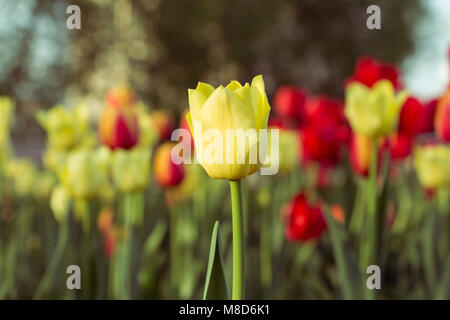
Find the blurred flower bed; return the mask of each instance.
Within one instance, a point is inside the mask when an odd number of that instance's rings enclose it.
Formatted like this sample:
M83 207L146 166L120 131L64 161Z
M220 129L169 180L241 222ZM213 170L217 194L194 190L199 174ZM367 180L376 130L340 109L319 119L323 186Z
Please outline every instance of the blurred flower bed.
M193 106L186 121L186 113L177 118L165 109L151 109L126 86L112 88L107 94L101 115L96 119L86 104L67 106L58 105L36 114L36 120L45 131L47 139L41 166L28 159L16 157L11 143L10 132L14 122L14 101L5 96L0 99L0 299L132 299L201 299L204 293L213 227L219 219L225 278L232 279L232 225L228 186L224 180L211 178L241 179L244 250L245 298L304 299L387 299L450 299L450 91L431 101L422 101L406 92L399 69L366 56L356 62L354 73L344 84L345 101L324 95L311 96L305 88L281 85L270 100L271 109L268 121L256 115L257 127L279 129L280 172L274 176L251 175L257 168L238 168L248 173L227 177L219 168L197 164L174 164L170 156L175 143L170 141L172 131L178 127L188 129ZM82 269L82 290L68 290L66 268L74 263ZM367 290L367 266L377 264L382 270L382 290Z

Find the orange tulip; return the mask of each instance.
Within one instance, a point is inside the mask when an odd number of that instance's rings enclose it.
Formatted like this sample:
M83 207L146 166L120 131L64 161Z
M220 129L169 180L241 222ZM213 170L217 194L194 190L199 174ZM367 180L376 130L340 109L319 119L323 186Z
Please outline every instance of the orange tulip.
M369 171L370 162L371 154L371 145L370 138L362 135L352 134L350 142L350 162L353 169L356 173L363 176L367 176Z
M126 149L130 149L137 144L139 137L139 128L137 116L137 111L134 102L133 94L130 89L124 88L118 88L110 91L107 96L107 102L100 117L99 126L99 131L101 143L113 149L119 148Z
M154 174L156 182L163 187L167 188L175 186L179 184L183 181L185 175L184 170L183 164L176 164L172 161L171 157L171 153L173 148L176 144L173 142L165 142L158 147L155 153L154 158Z
M436 133L439 137L445 141L450 142L450 89L443 97L439 102L437 108L435 118L435 127Z

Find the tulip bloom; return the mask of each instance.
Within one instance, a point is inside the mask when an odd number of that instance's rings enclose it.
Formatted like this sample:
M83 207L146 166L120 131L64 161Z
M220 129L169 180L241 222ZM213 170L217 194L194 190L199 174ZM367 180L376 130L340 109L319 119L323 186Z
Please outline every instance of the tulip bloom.
M401 76L399 72L396 67L383 63L372 58L368 56L364 56L359 58L356 64L354 74L347 82L348 85L354 82L358 82L370 87L380 80L384 79L391 82L395 89L401 88L402 84L401 80Z
M199 161L210 177L219 179L238 180L254 173L260 168L262 162L257 159L254 163L250 163L250 155L255 153L259 143L258 130L267 129L267 125L270 108L266 95L262 76L255 76L250 86L247 82L243 87L238 81L232 81L225 87L221 86L215 89L211 85L199 82L196 89L189 89L189 99L190 111L186 118L194 134L195 147L199 157ZM227 129L236 130L242 129L245 133L249 129L255 130L257 137L246 146L243 163L238 163L238 159L241 155L235 145L235 137L228 137ZM223 138L220 151L215 147L215 159L211 159L211 154L205 152L211 148L212 144L217 145L217 139L205 139L202 134L197 131L199 125L203 130L216 133Z
M114 90L108 94L107 101L99 120L99 131L101 143L109 147L113 150L117 148L125 149L129 149L137 144L139 137L139 125L137 115L137 109L134 103L134 98L130 97L133 94L128 92L130 90L121 89L116 94Z
M274 109L277 115L299 122L303 119L305 114L305 110L306 94L302 89L291 86L282 86L277 89L273 99L273 103Z
M302 157L304 161L316 161L323 165L334 165L339 162L342 148L348 140L349 130L347 122L345 118L341 104L336 100L325 97L318 97L308 101L306 111L307 117L304 125L300 130L300 138L302 153Z
M279 129L279 173L288 173L292 171L298 165L300 157L299 143L298 142L299 137L297 131L291 130Z
M419 120L420 124L420 133L423 133L434 132L434 122L436 111L437 105L439 100L437 99L433 99L424 104L424 108L422 116Z
M423 187L429 189L433 189L450 185L450 145L433 144L417 147L414 151L414 163L418 178Z
M291 241L298 241L303 242L318 239L326 228L326 225L321 206L310 206L304 194L302 193L295 197L293 201L287 206L287 225L285 231L287 239Z
M371 156L371 143L370 138L362 135L352 134L350 141L349 156L350 154L350 163L354 171L358 174L362 176L367 176L369 171L370 162Z
M346 106L344 111L346 116L349 121L352 128L356 133L365 135L370 137L385 136L396 130L400 109L407 97L407 93L403 91L396 95L392 83L386 80L380 80L371 88L359 83L352 83L347 86L346 91Z
M368 177L369 171L373 145L370 138L366 136L352 133L350 140L349 151L349 158L351 167L355 173L361 176ZM382 142L377 143L377 168L379 168L381 164L382 157L381 155L386 151L387 145L384 141L380 141Z
M74 151L69 154L64 168L61 173L61 180L71 196L75 198L84 200L92 198L96 196L103 185L107 183L107 169L104 165L103 160L100 155L100 152L88 150L81 150L79 151Z
M176 143L170 142L165 142L157 148L155 152L153 165L154 175L156 182L160 185L165 188L169 188L175 186L179 184L183 181L185 175L184 168L182 163L176 164L172 161L171 156L172 150Z
M397 133L388 138L388 143L389 145L391 158L395 160L401 160L406 158L411 154L412 150L412 143L413 139L409 136L405 134L401 133Z
M149 181L150 173L150 163L151 151L143 148L134 148L131 150L126 151L120 149L113 152L111 161L112 163L112 173L114 184L120 191L125 193L140 192L146 189Z
M65 151L72 149L80 145L83 141L90 133L89 127L90 125L88 111L85 105L80 105L75 108L71 109L66 108L60 105L58 105L46 111L39 111L37 114L37 119L39 123L45 130L47 134L49 147L56 150Z
M53 188L50 198L50 207L54 215L56 220L60 222L68 215L70 208L70 196L66 188L62 185L58 185Z
M445 141L450 142L450 89L439 102L436 112L435 121L435 127L436 133L441 139Z
M422 104L417 98L413 97L408 97L401 108L399 121L398 128L398 132L407 136L412 137L421 132L422 128L421 120L425 115L425 108Z
M133 105L136 103L135 95L134 93L129 87L125 86L119 86L121 87L111 88L107 94L106 99L107 104L116 107L128 106Z

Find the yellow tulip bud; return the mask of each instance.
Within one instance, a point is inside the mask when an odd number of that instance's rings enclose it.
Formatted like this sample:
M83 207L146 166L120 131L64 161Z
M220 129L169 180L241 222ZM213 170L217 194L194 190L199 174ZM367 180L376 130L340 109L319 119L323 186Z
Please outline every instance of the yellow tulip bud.
M54 174L48 171L41 171L43 172L39 172L35 180L36 180L36 184L34 188L34 195L37 199L42 200L48 200L49 197L51 193L53 187L56 182L56 178Z
M279 159L279 169L280 173L288 173L292 171L299 163L300 159L299 140L298 133L293 130L289 130L281 129L279 132L279 150L280 154Z
M68 154L66 163L60 174L61 174L61 180L69 192L71 196L77 199L89 199L96 196L101 188L107 181L107 167L105 166L103 157L100 151L96 150L79 150L77 151L73 151Z
M263 79L261 75L253 78L251 85L247 83L243 86L237 81L230 82L226 87L220 86L215 89L209 84L198 82L197 89L188 89L190 111L186 117L193 134L198 160L211 178L238 180L256 172L262 165L257 153L259 141L259 129L267 129L267 124L270 108L266 95ZM241 152L237 145L240 139L235 136L229 136L227 132L228 128L235 131L240 129L247 133L249 128L255 130L255 135L251 137L246 135L243 140L246 142L245 151ZM208 133L216 135L213 139L207 139ZM216 138L220 138L222 143L217 143ZM203 136L204 131L208 132ZM256 154L256 159L252 156ZM240 162L242 158L246 159Z
M348 85L346 89L346 106L344 112L354 132L370 137L379 136L385 136L396 130L399 114L402 106L407 97L407 93L403 91L396 95L392 83L386 80L379 80L371 89L360 83L355 82Z
M69 194L66 189L63 185L59 185L54 187L50 198L50 206L55 217L59 221L66 217L69 211L70 203L71 199Z
M148 185L150 173L150 163L151 151L143 148L135 148L130 150L125 150L119 149L113 152L112 165L112 175L115 186L122 192L134 192L143 191Z
M18 158L14 159L10 159L5 167L5 171L6 177L12 180L15 193L20 196L27 196L32 195L36 186L37 168L31 160L24 158Z
M420 183L426 188L432 189L450 185L450 146L437 144L435 145L429 145L418 147L414 150L414 164Z
M39 111L37 114L38 121L46 131L50 147L60 150L69 150L84 142L84 140L89 133L89 117L87 109L85 105L80 105L75 108L71 109L66 108L60 105L58 105L46 111Z

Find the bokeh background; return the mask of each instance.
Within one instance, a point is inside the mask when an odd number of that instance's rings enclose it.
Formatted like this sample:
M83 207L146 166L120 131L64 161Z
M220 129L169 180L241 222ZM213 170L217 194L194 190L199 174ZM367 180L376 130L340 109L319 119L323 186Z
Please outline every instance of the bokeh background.
M369 54L378 59L396 64L402 67L408 89L414 94L428 99L440 95L446 86L448 75L446 53L449 40L449 2L444 0L371 1L359 0L329 1L267 1L263 4L248 0L212 1L207 0L165 1L160 0L114 1L99 0L85 1L70 1L32 0L22 1L0 0L0 94L14 97L19 115L13 134L19 154L38 156L38 149L43 147L43 133L34 119L35 111L61 102L70 104L81 99L89 101L90 108L100 110L106 90L116 84L129 83L137 92L139 97L153 107L174 110L178 116L187 106L187 88L193 88L199 80L216 85L234 79L246 82L255 74L263 74L269 95L281 84L294 84L306 88L313 94L322 93L343 97L343 81L351 75L356 59L363 54ZM367 30L366 25L366 9L369 4L378 4L382 12L382 30ZM66 9L72 3L81 6L82 30L67 30L66 25Z
M13 173L1 182L0 243L0 298L102 299L109 298L138 298L151 299L202 298L212 230L215 221L220 219L226 274L231 275L231 226L229 192L226 181L209 179L200 167L187 171L181 187L170 189L155 182L154 174L158 167L150 157L161 141L147 147L147 155L124 153L119 169L142 164L146 184L142 194L145 200L125 197L116 187L106 190L108 201L91 204L73 199L67 226L63 224L51 206L50 195L59 176L45 167L45 153L53 146L38 114L56 110L55 127L81 128L81 135L98 150L97 125L109 89L127 84L147 111L138 115L145 121L154 110L165 110L170 116L170 129L177 127L188 107L188 88L195 88L199 80L217 86L235 79L245 83L258 74L263 74L268 99L271 103L281 85L299 86L308 97L324 95L343 101L346 81L354 72L357 60L365 54L394 66L401 72L404 87L424 105L443 96L449 85L450 5L449 0L297 0L182 0L86 0L82 1L48 0L0 0L0 94L15 101L15 114L11 134ZM274 177L249 177L243 186L247 251L247 298L304 299L323 299L348 298L335 257L332 232L313 235L314 241L287 241L285 224L292 198L301 191L316 199L323 199L347 235L344 251L349 271L358 264L355 257L361 255L360 240L364 237L363 218L351 225L348 218L364 206L365 180L350 169L347 139L342 153L337 147L338 161L331 166L315 163L306 165L290 147L297 144L297 128L282 147L292 162L288 172ZM413 165L411 149L395 167L396 175L383 171L384 181L393 182L381 192L388 226L384 229L388 241L383 254L383 291L376 297L405 299L450 297L450 236L450 225L438 221L449 221L449 187L437 196L441 220L429 219L431 197L418 182ZM94 265L87 289L81 293L65 290L65 267L75 261L85 266ZM141 203L144 215L132 237L128 237L121 214ZM90 212L98 227L90 246L86 244L84 222L76 212ZM66 8L75 3L81 8L81 30L68 30ZM374 4L381 8L381 31L366 28L367 7ZM343 114L330 114L332 135L341 129L350 130ZM82 171L84 182L95 176L95 170L86 173L73 161L74 176ZM173 174L165 159L159 162L163 176ZM135 171L120 181L135 183L141 176ZM74 111L79 104L88 109L88 122L83 111ZM124 253L121 249L130 238L132 250ZM425 135L434 137L433 114L430 127ZM320 136L328 123L319 119ZM323 149L313 143L312 148L322 156ZM115 232L102 234L105 224ZM19 193L22 180L27 188L24 194ZM50 176L48 184L38 173ZM71 145L65 152L72 153L76 148ZM436 259L428 255L436 250ZM351 279L354 286L362 281Z

